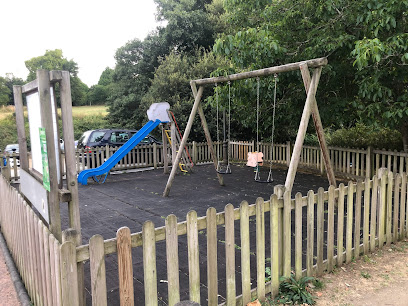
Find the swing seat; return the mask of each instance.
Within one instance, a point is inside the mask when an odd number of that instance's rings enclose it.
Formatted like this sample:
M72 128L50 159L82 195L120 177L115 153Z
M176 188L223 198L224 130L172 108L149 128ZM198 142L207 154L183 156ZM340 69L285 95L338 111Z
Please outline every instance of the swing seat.
M247 166L253 167L262 166L263 164L263 153L261 152L248 152L248 157Z
M220 174L232 174L231 167L230 169L230 164L228 163L226 167L227 168L223 168L221 165L221 161L220 163L219 161L217 167L216 172Z

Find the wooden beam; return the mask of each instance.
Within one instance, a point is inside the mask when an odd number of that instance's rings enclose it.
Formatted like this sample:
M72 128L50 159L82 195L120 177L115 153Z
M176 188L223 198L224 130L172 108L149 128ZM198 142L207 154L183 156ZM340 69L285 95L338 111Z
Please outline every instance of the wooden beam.
M50 77L50 82L52 83L59 82L63 79L64 75L64 71L65 72L67 71L56 70L52 70L54 71L49 71Z
M71 194L71 199L68 204L69 216L69 227L76 230L78 241L76 241L77 245L82 244L79 204L78 187L77 178L76 163L73 124L70 79L69 71L62 71L62 79L60 83L61 109L61 115L63 130L64 147L65 151L66 175L66 180L67 188Z
M179 150L176 157L175 164L176 166L180 162L183 151L185 147L191 130L195 115L197 112L203 92L203 87L200 87L197 94L195 98L195 101L191 112L189 118L184 134L182 140L180 144ZM174 180L177 169L177 167L173 166L167 183L165 189L163 193L163 197L167 197L169 194L172 184Z
M37 70L38 89L40 102L41 115L42 125L45 129L46 133L46 137L50 184L50 192L48 192L49 213L50 223L50 232L61 242L61 223L58 181L57 166L57 159L54 138L53 116L52 112L51 99L50 85L49 72L46 70Z
M24 111L23 107L22 90L22 86L13 86L14 100L16 116L16 120L18 137L19 148L20 160L20 166L22 170L28 171L29 164L28 161L27 139L26 137L25 128Z
M167 123L163 123L162 125L161 123L162 133L162 138L163 154L164 170L164 174L168 174L169 173L168 160L168 156L167 151L168 153L168 142L167 137L165 132Z
M316 99L314 99L312 106L312 116L314 124L318 138L320 147L322 153L327 175L330 185L337 187L336 179L334 173L332 165L330 159L329 151L327 145L321 120L320 114L318 108ZM310 87L311 79L309 70L306 64L302 64L300 67L301 72L306 92L307 93Z
M178 167L178 164L175 163L175 159L177 154L176 139L176 127L174 122L172 121L171 120L170 127L170 135L171 143L172 161L172 167Z
M298 70L301 64L305 64L311 68L316 68L327 65L328 59L324 57L323 58L319 58L293 63L261 69L252 71L234 74L228 76L224 76L193 80L189 83L194 83L199 86L208 84L212 84L238 80L258 77L272 75L276 73L280 73L285 72Z
M299 162L305 136L307 129L308 124L312 110L313 101L314 101L321 73L321 66L315 69L307 96L300 123L298 130L297 136L292 155L285 183L285 187L287 191L291 192L296 174L297 169Z
M82 239L80 218L79 201L77 177L75 149L72 110L72 104L70 80L70 75L68 71L50 71L50 77L60 81L61 112L61 116L63 129L64 148L65 152L66 176L66 184L71 196L68 203L69 219L69 226L76 231L76 240L73 242L78 246L82 244ZM85 305L86 298L85 297L84 274L84 263L77 263L78 295L79 301L79 305ZM63 168L61 166L61 173Z
M217 168L218 162L216 153L214 149L214 147L206 120L204 112L201 103L198 107L198 112L201 119L202 126L204 131L207 142L210 152L211 153L215 170L217 170ZM220 173L216 172L219 183L222 186L224 186L224 182L223 177ZM195 96L197 95L197 91L195 83L191 83L193 94Z
M22 86L22 93L25 94L38 90L38 80L36 79Z

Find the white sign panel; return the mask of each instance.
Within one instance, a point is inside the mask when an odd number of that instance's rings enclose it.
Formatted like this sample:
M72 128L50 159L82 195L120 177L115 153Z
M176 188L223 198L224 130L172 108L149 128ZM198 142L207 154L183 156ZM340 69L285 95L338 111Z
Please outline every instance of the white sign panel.
M30 202L37 210L41 214L45 221L49 224L49 210L47 196L47 192L41 183L39 182L27 172L21 169L20 172L20 190Z
M41 108L39 96L39 92L36 92L26 96L27 104L28 115L30 136L31 145L32 163L32 168L42 174L43 173L42 162L41 148L40 143L39 128L43 127L41 123ZM50 88L51 100L52 114L54 134L54 142L56 155L57 173L59 179L60 177L60 172L59 149L59 141L56 109L55 106L53 88Z
M43 172L42 165L42 161L40 141L39 132L39 128L42 127L41 122L41 116L40 105L39 94L40 93L36 92L26 96L27 104L28 116L31 147L32 168L42 174Z

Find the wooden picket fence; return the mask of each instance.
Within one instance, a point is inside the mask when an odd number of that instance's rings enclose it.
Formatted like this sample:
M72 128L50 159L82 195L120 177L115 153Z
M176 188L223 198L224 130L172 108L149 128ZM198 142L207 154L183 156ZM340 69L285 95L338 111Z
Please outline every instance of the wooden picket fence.
M23 198L19 192L14 188L10 186L8 181L2 176L0 176L0 217L1 231L6 241L11 254L18 270L32 301L36 305L62 305L61 284L60 244Z
M188 212L186 221L178 223L175 215L168 216L164 227L155 228L153 222L147 221L143 226L142 232L131 234L128 227L119 228L116 238L105 240L98 234L89 239L89 244L77 247L72 262L83 262L89 260L93 305L107 305L105 255L116 253L118 260L120 304L133 305L135 292L133 287L132 248L143 248L144 293L146 305L158 305L156 251L156 244L162 241L166 241L168 304L173 305L180 300L180 292L187 288L180 288L179 279L179 239L183 236L187 236L189 276L189 299L202 304L215 305L219 304L218 291L218 272L217 249L219 240L225 241L225 266L226 272L225 305L244 305L256 297L263 301L269 292L273 295L278 292L280 276L289 276L293 270L297 280L303 276L320 276L325 271L329 272L359 256L371 252L377 247L383 247L406 237L408 225L407 212L407 177L405 173L396 175L383 169L378 176L356 183L340 184L339 188L330 187L326 192L321 187L316 194L310 190L306 196L299 193L292 199L289 191L284 192L283 197L278 197L281 189L277 188L269 200L258 198L255 204L250 205L243 201L238 209L228 204L223 212L217 213L214 208L209 208L205 217L198 217L195 211ZM200 283L200 260L198 232L206 230L207 270L207 284ZM250 269L251 254L250 241L250 218L254 215L256 220L255 230L256 251L256 280L251 280ZM200 296L200 286L206 286L209 296ZM265 270L270 267L270 281L265 282ZM225 228L225 235L221 237L216 236L220 227ZM241 256L240 266L235 265L236 252ZM237 287L236 275L241 276L241 288ZM265 251L270 255L270 265L266 265ZM235 234L239 227L240 241L235 241ZM265 239L267 230L269 239ZM255 283L256 287L251 287L251 283ZM303 258L307 264L302 264Z
M71 240L60 244L18 192L4 177L0 177L0 220L1 228L22 279L33 302L38 305L79 305L82 296L78 266L89 259L92 302L95 305L107 305L106 277L113 277L106 272L111 267L105 267L105 255L116 254L117 258L120 304L133 305L134 296L141 293L134 292L132 261L132 249L139 248L143 249L143 273L145 305L158 305L156 250L156 245L162 241L166 244L168 304L173 305L179 301L182 291L188 290L190 300L209 305L219 305L219 280L220 262L217 258L220 249L219 242L224 240L226 286L222 290L226 297L222 303L244 305L255 297L264 300L266 295L278 293L280 276L289 276L293 270L297 279L303 276L319 276L325 271L330 271L362 255L407 237L408 221L407 173L395 174L381 168L378 176L355 183L341 184L338 188L330 187L326 192L321 187L316 194L310 190L306 196L299 193L292 200L290 193L277 186L273 195L268 199L258 198L255 204L242 203L238 209L228 204L223 212L218 212L213 208L208 208L206 216L198 217L195 211L188 212L186 221L178 223L175 215L167 216L165 226L157 228L149 220L144 224L141 232L133 233L127 227L119 228L116 238L105 240L99 235L92 236L87 245L76 246ZM189 288L181 288L179 280L179 242L183 237L187 242L188 264ZM200 280L200 264L207 267L206 284ZM255 255L256 277L251 279L251 263ZM200 243L199 234L205 230L205 247ZM206 259L200 258L199 249L206 249ZM270 268L270 281L265 281L266 267ZM199 290L203 287L207 288L208 296L202 296ZM236 258L240 258L240 265L235 264ZM251 248L251 241L257 244ZM255 225L250 223L255 218Z
M402 152L372 149L355 149L335 147L329 147L329 154L336 176L352 179L365 178L370 178L381 168L385 168L395 173L408 172L408 152ZM113 171L143 168L156 168L164 166L164 154L162 144L138 145L132 150L114 167ZM78 173L85 169L98 167L118 150L118 148L106 146L92 148L87 150L81 149L76 151L77 169ZM292 152L292 145L288 142L284 144L275 144L271 153L271 143L259 143L259 150L264 153L264 161L268 163L272 160L273 164L289 165ZM322 156L319 147L313 146L303 146L299 166L313 170L324 175L325 170ZM248 153L256 150L254 141L234 141L229 142L229 157L231 162L238 163L246 163ZM187 148L194 164L202 164L212 162L211 154L207 143L192 142L187 144ZM18 153L6 155L7 165L13 164L12 168L2 166L2 174L11 181L17 181L19 177L19 168L17 164ZM223 142L214 142L214 148L218 158L224 159ZM65 163L61 162L63 173L65 173ZM167 156L172 155L169 149ZM62 154L62 161L65 155ZM11 159L15 162L10 163Z

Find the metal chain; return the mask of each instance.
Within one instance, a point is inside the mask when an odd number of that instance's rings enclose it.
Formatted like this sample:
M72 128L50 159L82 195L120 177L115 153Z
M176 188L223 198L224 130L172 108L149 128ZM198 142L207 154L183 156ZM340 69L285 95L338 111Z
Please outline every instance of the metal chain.
M232 82L228 81L229 91L228 100L229 98L229 104L228 121L228 152L227 156L228 160L227 161L229 165L230 155L230 150L229 145L231 140L230 138L231 120L231 83Z
M259 104L260 86L260 79L261 78L257 77L257 113L256 111L257 119L257 148L257 152L259 152Z
M271 153L270 170L272 167L272 163L274 155L274 139L275 121L275 116L276 104L277 86L277 74L275 74L274 77L274 84L275 82L274 90L273 109L273 116L272 127L271 146Z
M219 84L215 83L216 97L216 104L217 108L216 113L216 120L217 138L217 147L216 145L217 151L217 161L219 162L220 153L219 146L219 100L218 91L217 87L218 85ZM218 164L217 166L217 171L218 169Z

